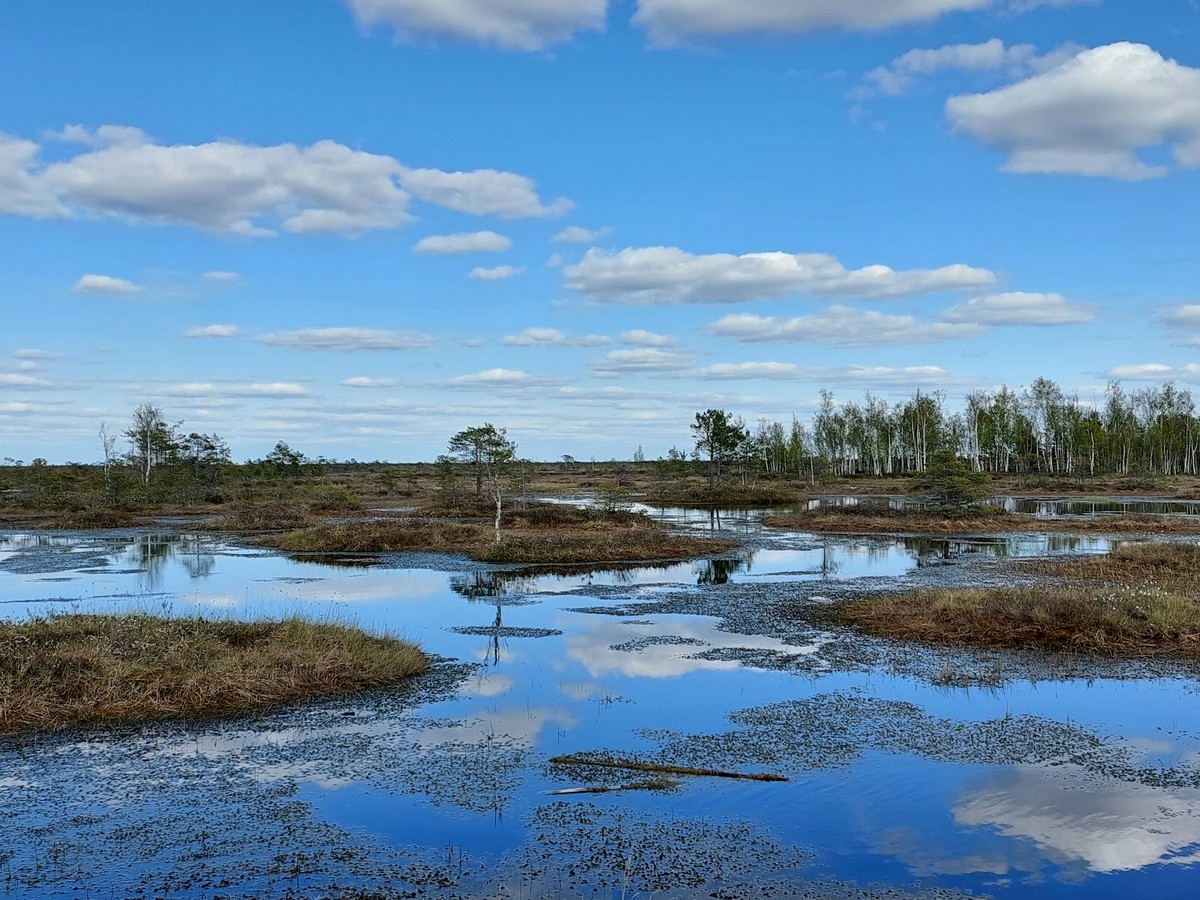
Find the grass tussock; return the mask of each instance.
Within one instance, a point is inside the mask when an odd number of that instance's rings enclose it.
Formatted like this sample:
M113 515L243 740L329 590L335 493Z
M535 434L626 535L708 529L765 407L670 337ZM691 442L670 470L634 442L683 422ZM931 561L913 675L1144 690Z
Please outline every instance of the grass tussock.
M757 508L792 505L803 501L805 497L803 493L786 485L776 484L766 484L743 487L725 484L714 488L700 484L688 484L672 485L654 485L638 497L641 501L654 506L674 506L692 508L706 508L715 507L736 509Z
M1194 598L1151 585L1063 586L986 589L941 589L853 602L841 611L843 619L879 636L958 646L980 646L1078 652L1101 655L1134 656L1169 654L1200 658L1200 606Z
M143 613L118 616L74 614L34 618L23 622L0 622L0 733L56 729L78 723L139 722L182 716L206 716L239 712L291 700L392 684L428 669L429 661L416 645L391 637L373 636L352 627L292 619L253 622L159 617Z
M552 564L645 561L686 558L722 552L734 546L728 541L672 533L668 528L644 516L631 513L584 510L562 504L531 504L528 508L515 510L506 515L498 544L490 521L454 521L422 517L317 525L272 537L268 543L290 553L436 552L465 555L483 562Z

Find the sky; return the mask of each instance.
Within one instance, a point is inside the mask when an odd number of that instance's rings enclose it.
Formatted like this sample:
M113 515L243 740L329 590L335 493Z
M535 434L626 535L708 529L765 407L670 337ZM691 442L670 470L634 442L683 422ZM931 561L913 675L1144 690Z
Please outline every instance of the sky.
M220 434L237 460L263 457L279 440L314 458L409 461L434 459L456 431L487 422L504 428L526 458L625 459L691 449L695 412L718 407L742 418L808 422L824 389L840 401L943 390L949 412L970 392L1051 378L1086 403L1102 399L1106 384L1200 386L1200 7L1196 0L293 0L104 0L3 0L0 24L0 458L94 461L102 457L98 428L126 429L136 406L150 402L183 430Z

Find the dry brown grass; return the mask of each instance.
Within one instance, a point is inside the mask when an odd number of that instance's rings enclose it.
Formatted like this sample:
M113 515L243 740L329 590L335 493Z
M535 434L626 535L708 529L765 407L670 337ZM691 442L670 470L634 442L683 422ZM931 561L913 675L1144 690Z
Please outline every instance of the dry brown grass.
M764 518L763 523L768 527L817 532L854 533L889 533L893 532L940 533L1055 531L1117 533L1200 534L1200 520L1164 515L1140 515L1108 516L1093 518L1038 519L1031 515L1008 513L989 507L969 507L961 511L941 510L898 510L865 504L857 506L835 507Z
M161 617L144 614L114 616L73 614L34 618L24 622L0 622L0 733L55 729L79 723L138 722L182 716L208 716L243 711L292 700L392 684L428 669L429 661L416 645L391 637L370 635L352 627L293 619L253 622Z
M480 561L502 563L513 562L551 564L648 561L689 558L723 552L735 546L731 541L676 534L660 523L639 514L580 509L562 504L532 504L506 514L499 543L495 543L493 525L486 521L450 521L441 518L421 517L319 525L268 538L266 542L287 552L304 553L435 552L466 555Z
M1030 567L1048 574L1070 577L1066 583L994 589L945 588L852 602L842 609L841 617L879 636L961 646L971 645L1079 652L1119 656L1176 655L1200 659L1200 603L1193 588L1200 573L1200 547L1174 542L1137 542L1119 546L1110 555L1031 562Z

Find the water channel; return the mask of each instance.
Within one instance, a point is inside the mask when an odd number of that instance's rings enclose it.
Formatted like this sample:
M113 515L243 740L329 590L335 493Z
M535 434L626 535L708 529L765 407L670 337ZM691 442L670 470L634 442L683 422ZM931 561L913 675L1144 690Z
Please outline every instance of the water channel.
M224 536L146 531L83 533L0 532L0 616L136 609L175 614L326 617L405 634L445 661L418 685L236 718L0 741L0 896L27 897L689 897L796 896L1194 897L1200 885L1200 682L1195 668L924 650L867 639L805 615L839 597L922 585L1007 583L1016 557L1106 552L1109 538L1065 533L951 539L855 538L760 532L751 513L726 518L753 541L728 558L625 570L538 574L480 566L446 557L388 555L331 561L295 560ZM674 791L553 794L572 787L622 786L629 773L555 766L554 755L597 751L704 767L784 775L786 783L686 777Z

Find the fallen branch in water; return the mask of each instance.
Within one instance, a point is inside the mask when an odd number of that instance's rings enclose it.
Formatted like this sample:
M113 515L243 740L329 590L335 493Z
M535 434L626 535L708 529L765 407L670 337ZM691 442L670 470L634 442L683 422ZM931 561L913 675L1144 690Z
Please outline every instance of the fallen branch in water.
M581 794L595 794L633 790L667 791L679 787L680 782L665 778L661 778L613 786L583 786L559 789L546 792L550 796Z
M703 777L716 777L773 782L785 782L789 780L786 776L770 773L742 773L713 769L690 767L615 759L591 757L585 754L558 755L549 760L550 764L590 766Z

